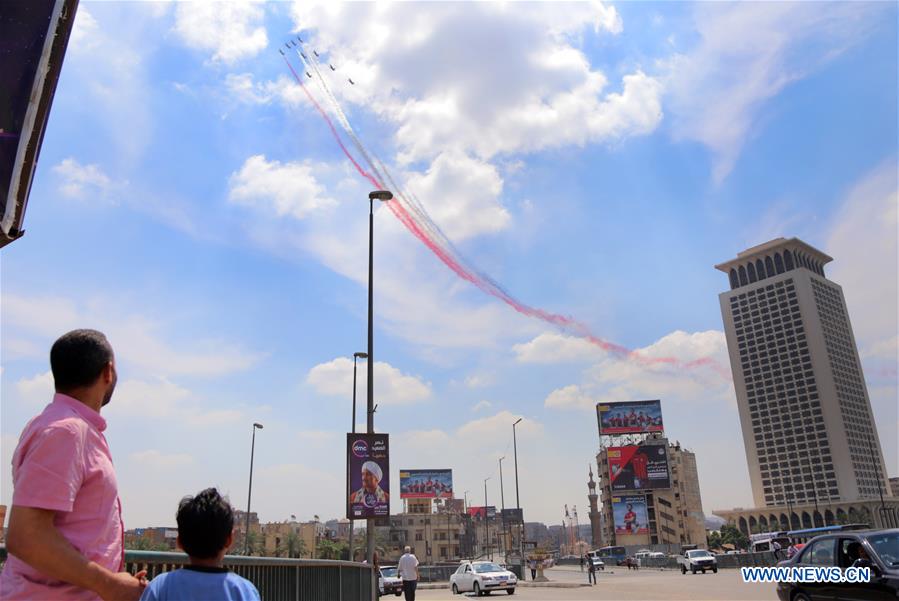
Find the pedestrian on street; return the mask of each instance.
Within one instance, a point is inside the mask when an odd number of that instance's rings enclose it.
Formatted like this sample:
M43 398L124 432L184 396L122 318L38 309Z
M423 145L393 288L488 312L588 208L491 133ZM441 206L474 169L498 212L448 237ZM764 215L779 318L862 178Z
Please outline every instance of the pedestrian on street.
M588 556L588 585L592 580L592 585L596 585L596 567L591 559Z
M404 554L400 559L398 565L398 570L400 578L402 578L403 590L405 601L415 601L415 596L419 574L419 562L416 557L411 551L411 547L407 545L404 549Z
M123 525L114 467L104 432L107 424L100 414L101 408L110 402L117 380L113 350L105 336L96 330L73 330L58 339L51 348L50 357L55 393L51 403L25 427L12 458L13 494L6 540L8 559L0 577L0 598L9 601L21 599L138 600L147 584L144 570L134 576L124 571Z
M775 559L780 560L781 558L780 556L781 546L778 541L774 540L775 541L772 541L771 547L773 551Z
M583 573L584 570L585 556L581 556L580 559L580 568Z
M532 580L536 580L537 568L537 563L536 559L533 558L529 560L529 567L531 572Z

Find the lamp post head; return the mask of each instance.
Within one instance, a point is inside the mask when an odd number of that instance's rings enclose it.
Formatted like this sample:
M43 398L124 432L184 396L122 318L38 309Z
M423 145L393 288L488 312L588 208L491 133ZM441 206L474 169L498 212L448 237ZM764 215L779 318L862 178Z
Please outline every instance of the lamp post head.
M369 193L370 200L388 201L394 198L392 192L385 190L377 190Z
M255 430L255 428L262 429L263 429L263 425L259 423L254 423L253 426Z
M365 352L357 352L353 354L355 358L367 359L369 355Z
M513 423L513 427L523 420L523 418L519 418L516 422Z

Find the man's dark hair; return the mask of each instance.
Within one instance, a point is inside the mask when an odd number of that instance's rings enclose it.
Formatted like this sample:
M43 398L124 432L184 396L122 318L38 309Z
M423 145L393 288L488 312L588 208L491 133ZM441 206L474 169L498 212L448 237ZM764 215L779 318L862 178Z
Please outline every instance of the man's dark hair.
M56 390L61 392L92 385L101 374L106 365L114 359L112 347L103 333L90 329L77 329L69 332L60 337L51 347L50 360Z
M225 547L234 527L233 509L215 488L208 488L193 496L184 497L180 502L176 517L180 542L183 549L189 556L204 559L214 559Z

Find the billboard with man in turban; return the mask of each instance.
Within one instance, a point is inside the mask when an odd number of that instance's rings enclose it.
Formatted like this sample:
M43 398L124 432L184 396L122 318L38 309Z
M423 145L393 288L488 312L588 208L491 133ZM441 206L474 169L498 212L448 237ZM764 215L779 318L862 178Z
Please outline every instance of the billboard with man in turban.
M389 438L387 434L347 434L348 486L349 493L347 509L347 516L350 520L389 516Z

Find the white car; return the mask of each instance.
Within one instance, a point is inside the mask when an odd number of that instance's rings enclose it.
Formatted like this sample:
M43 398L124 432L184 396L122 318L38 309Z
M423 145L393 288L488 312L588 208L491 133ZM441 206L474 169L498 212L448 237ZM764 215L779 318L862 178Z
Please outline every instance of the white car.
M465 592L474 592L476 596L486 595L495 590L504 590L510 595L514 594L517 583L517 579L514 573L504 569L494 562L485 561L463 562L450 578L451 589L453 594L459 594Z
M379 589L379 595L393 594L399 596L403 594L403 589L402 580L399 576L397 567L393 566L380 567L380 573L378 585Z

